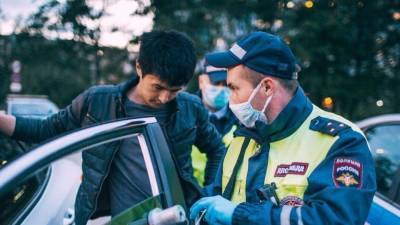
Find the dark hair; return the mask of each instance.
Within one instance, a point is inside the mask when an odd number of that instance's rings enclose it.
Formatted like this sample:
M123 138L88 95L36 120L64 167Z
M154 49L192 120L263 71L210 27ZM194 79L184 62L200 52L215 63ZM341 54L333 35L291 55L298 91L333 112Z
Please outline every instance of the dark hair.
M299 85L299 83L297 79L289 80L291 79L287 79L275 78L278 79L279 83L288 91L289 91L290 94L293 95L297 89Z
M196 63L196 58L194 45L191 39L186 34L173 30L157 30L145 33L141 36L138 62L141 67L143 76L149 74L153 74L159 77L162 81L166 82L169 86L180 86L185 85L189 82L193 75Z

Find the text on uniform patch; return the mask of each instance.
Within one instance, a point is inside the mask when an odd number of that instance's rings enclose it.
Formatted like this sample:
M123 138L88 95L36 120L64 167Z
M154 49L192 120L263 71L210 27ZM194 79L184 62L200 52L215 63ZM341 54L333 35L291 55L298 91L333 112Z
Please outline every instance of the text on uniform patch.
M289 174L300 175L304 175L306 172L308 168L308 163L294 162L290 164L282 164L277 166L274 177L284 177Z

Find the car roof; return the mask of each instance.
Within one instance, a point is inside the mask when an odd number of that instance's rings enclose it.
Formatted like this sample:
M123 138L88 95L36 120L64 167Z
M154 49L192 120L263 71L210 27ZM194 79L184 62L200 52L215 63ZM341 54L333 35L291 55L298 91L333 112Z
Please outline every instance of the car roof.
M10 98L7 98L7 102L9 103L12 102L10 103L19 102L49 102L51 101L46 98L38 98L24 97L12 98L14 97Z
M7 95L7 98L14 99L20 99L24 98L35 99L48 99L48 96L44 95L26 95L14 94L11 94Z
M396 122L400 123L400 114L386 114L384 115L376 116L365 119L360 121L356 123L361 129L364 129L371 126L379 124L391 123Z
M56 106L55 103L48 99L47 96L41 95L8 95L6 101L8 105L19 104L42 104L51 105L51 107L55 107L58 110L57 104Z

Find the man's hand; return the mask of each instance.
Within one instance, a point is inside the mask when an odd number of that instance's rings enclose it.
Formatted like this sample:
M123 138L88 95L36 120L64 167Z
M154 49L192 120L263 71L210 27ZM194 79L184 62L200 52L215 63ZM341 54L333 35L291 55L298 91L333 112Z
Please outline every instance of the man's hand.
M203 198L199 200L191 207L190 214L190 219L194 220L201 211L206 210L205 215L205 220L208 224L212 225L216 224L227 225L232 225L232 216L235 209L237 205L234 203L218 195L219 196L207 197Z
M0 114L0 132L8 136L11 136L14 132L16 123L16 119L14 116L8 115L1 113Z

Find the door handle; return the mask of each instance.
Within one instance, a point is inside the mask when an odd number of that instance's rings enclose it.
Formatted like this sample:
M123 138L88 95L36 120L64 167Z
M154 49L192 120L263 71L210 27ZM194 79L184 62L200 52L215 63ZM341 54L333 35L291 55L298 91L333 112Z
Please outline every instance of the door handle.
M63 221L63 225L70 225L74 224L75 217L75 213L74 209L70 208L68 208L64 215Z

